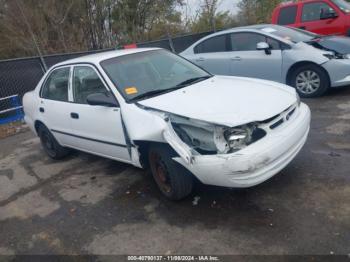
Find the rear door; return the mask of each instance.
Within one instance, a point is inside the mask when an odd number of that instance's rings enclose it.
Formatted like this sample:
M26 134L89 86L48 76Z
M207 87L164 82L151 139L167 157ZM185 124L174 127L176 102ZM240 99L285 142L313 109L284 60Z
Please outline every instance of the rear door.
M206 70L213 74L220 75L229 75L230 71L229 66L230 66L229 51L229 41L227 33L222 35L214 36L199 43L194 49L194 54L189 57L190 60Z
M302 29L310 31L315 33L327 35L331 34L342 33L344 25L341 18L342 13L337 10L336 6L334 6L329 3L320 0L315 2L305 3L301 4L301 13L300 22L298 27ZM338 15L335 18L321 19L321 14L324 12L334 12Z
M78 149L125 162L130 162L131 160L126 144L120 109L119 107L95 106L87 104L87 96L94 93L105 93L109 90L106 84L96 69L91 65L83 64L85 65L74 65L72 72L72 90L73 102L68 105L72 131L69 135L74 138L72 144L73 147Z
M231 67L231 75L258 78L281 82L282 54L279 42L264 35L252 32L239 32L237 33L232 33L230 37L232 48L232 52L230 53ZM270 46L271 49L269 54L268 54L261 50L257 50L257 44L260 42L267 42Z
M40 95L40 104L38 109L41 115L41 118L44 123L51 131L55 137L61 145L69 145L71 142L71 137L65 134L71 132L69 105L69 95L71 67L69 66L65 66L53 70L48 76L43 85Z

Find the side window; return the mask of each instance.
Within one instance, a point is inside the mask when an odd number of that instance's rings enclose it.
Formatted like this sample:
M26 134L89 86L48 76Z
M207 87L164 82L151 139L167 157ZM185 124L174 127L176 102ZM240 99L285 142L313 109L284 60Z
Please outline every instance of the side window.
M61 101L68 101L68 88L70 71L70 67L64 67L66 68L62 68L54 70L50 75L45 83L45 84L42 90L41 97L47 99Z
M227 52L228 50L227 46L226 35L220 35L208 39L202 42L195 47L194 50L195 53L203 53L222 52Z
M73 74L73 90L74 102L82 104L87 104L86 99L88 95L95 93L103 93L107 91L104 85L94 69L88 66L75 66Z
M280 42L274 39L268 37L267 36L266 41L270 46L272 50L279 50L281 49Z
M266 42L266 37L262 35L254 33L233 33L235 34L231 34L231 39L232 51L255 51L259 42Z
M283 25L294 24L296 20L297 10L297 6L291 6L289 7L285 7L280 9L279 15L277 23L280 25Z
M313 3L310 3L304 4L302 11L302 19L301 17L302 22L320 20L321 16L321 14L327 11L331 12L335 12L335 10L326 3L322 2L317 2Z

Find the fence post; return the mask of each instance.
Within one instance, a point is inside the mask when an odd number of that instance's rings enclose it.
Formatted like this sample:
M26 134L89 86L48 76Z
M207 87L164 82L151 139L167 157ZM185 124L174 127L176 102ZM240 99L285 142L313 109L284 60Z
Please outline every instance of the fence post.
M170 34L168 30L167 33L169 44L170 47L172 52L175 53L176 51L174 47L174 45Z
M36 48L41 62L45 72L48 70L47 66L43 58L41 51L34 33L30 24L28 21L22 8L22 5L17 1L19 0L15 0L18 7L20 11L30 33L35 47Z

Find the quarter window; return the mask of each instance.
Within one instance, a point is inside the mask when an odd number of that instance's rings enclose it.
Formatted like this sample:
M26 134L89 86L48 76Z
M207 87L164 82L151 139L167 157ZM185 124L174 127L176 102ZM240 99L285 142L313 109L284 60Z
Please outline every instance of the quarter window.
M74 68L73 79L72 84L73 82L73 90L74 102L83 104L87 104L87 96L94 93L104 93L107 91L104 85L94 69L88 66L76 66Z
M196 46L194 50L196 54L197 53L205 53L222 52L226 52L228 51L227 44L226 35L220 35L208 39L202 42Z
M62 101L68 101L68 86L69 82L70 68L68 67L64 67L66 68L62 68L54 70L50 75L45 83L45 84L42 91L42 98L53 100Z
M317 3L312 3L304 4L302 11L302 22L312 21L321 19L321 14L327 12L335 12L333 8L331 7L326 3L322 2L315 2Z
M285 7L280 9L279 15L277 23L280 25L283 25L294 24L296 19L297 11L297 6L291 6L289 7Z

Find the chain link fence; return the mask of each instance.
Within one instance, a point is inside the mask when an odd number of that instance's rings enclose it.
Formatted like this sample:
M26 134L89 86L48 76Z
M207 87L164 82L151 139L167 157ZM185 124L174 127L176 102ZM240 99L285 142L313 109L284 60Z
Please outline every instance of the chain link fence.
M33 90L44 74L45 72L45 67L39 57L33 57L31 58L23 58L7 60L0 60L0 125L6 123L18 120L23 118L23 110L21 106L23 95L27 92ZM213 32L204 32L204 33L184 35L175 37L170 37L150 42L138 43L136 47L158 47L170 50L176 53L180 53L196 41ZM43 60L48 68L60 62L81 56L106 51L113 50L113 49L106 50L96 50L84 52L44 56Z

